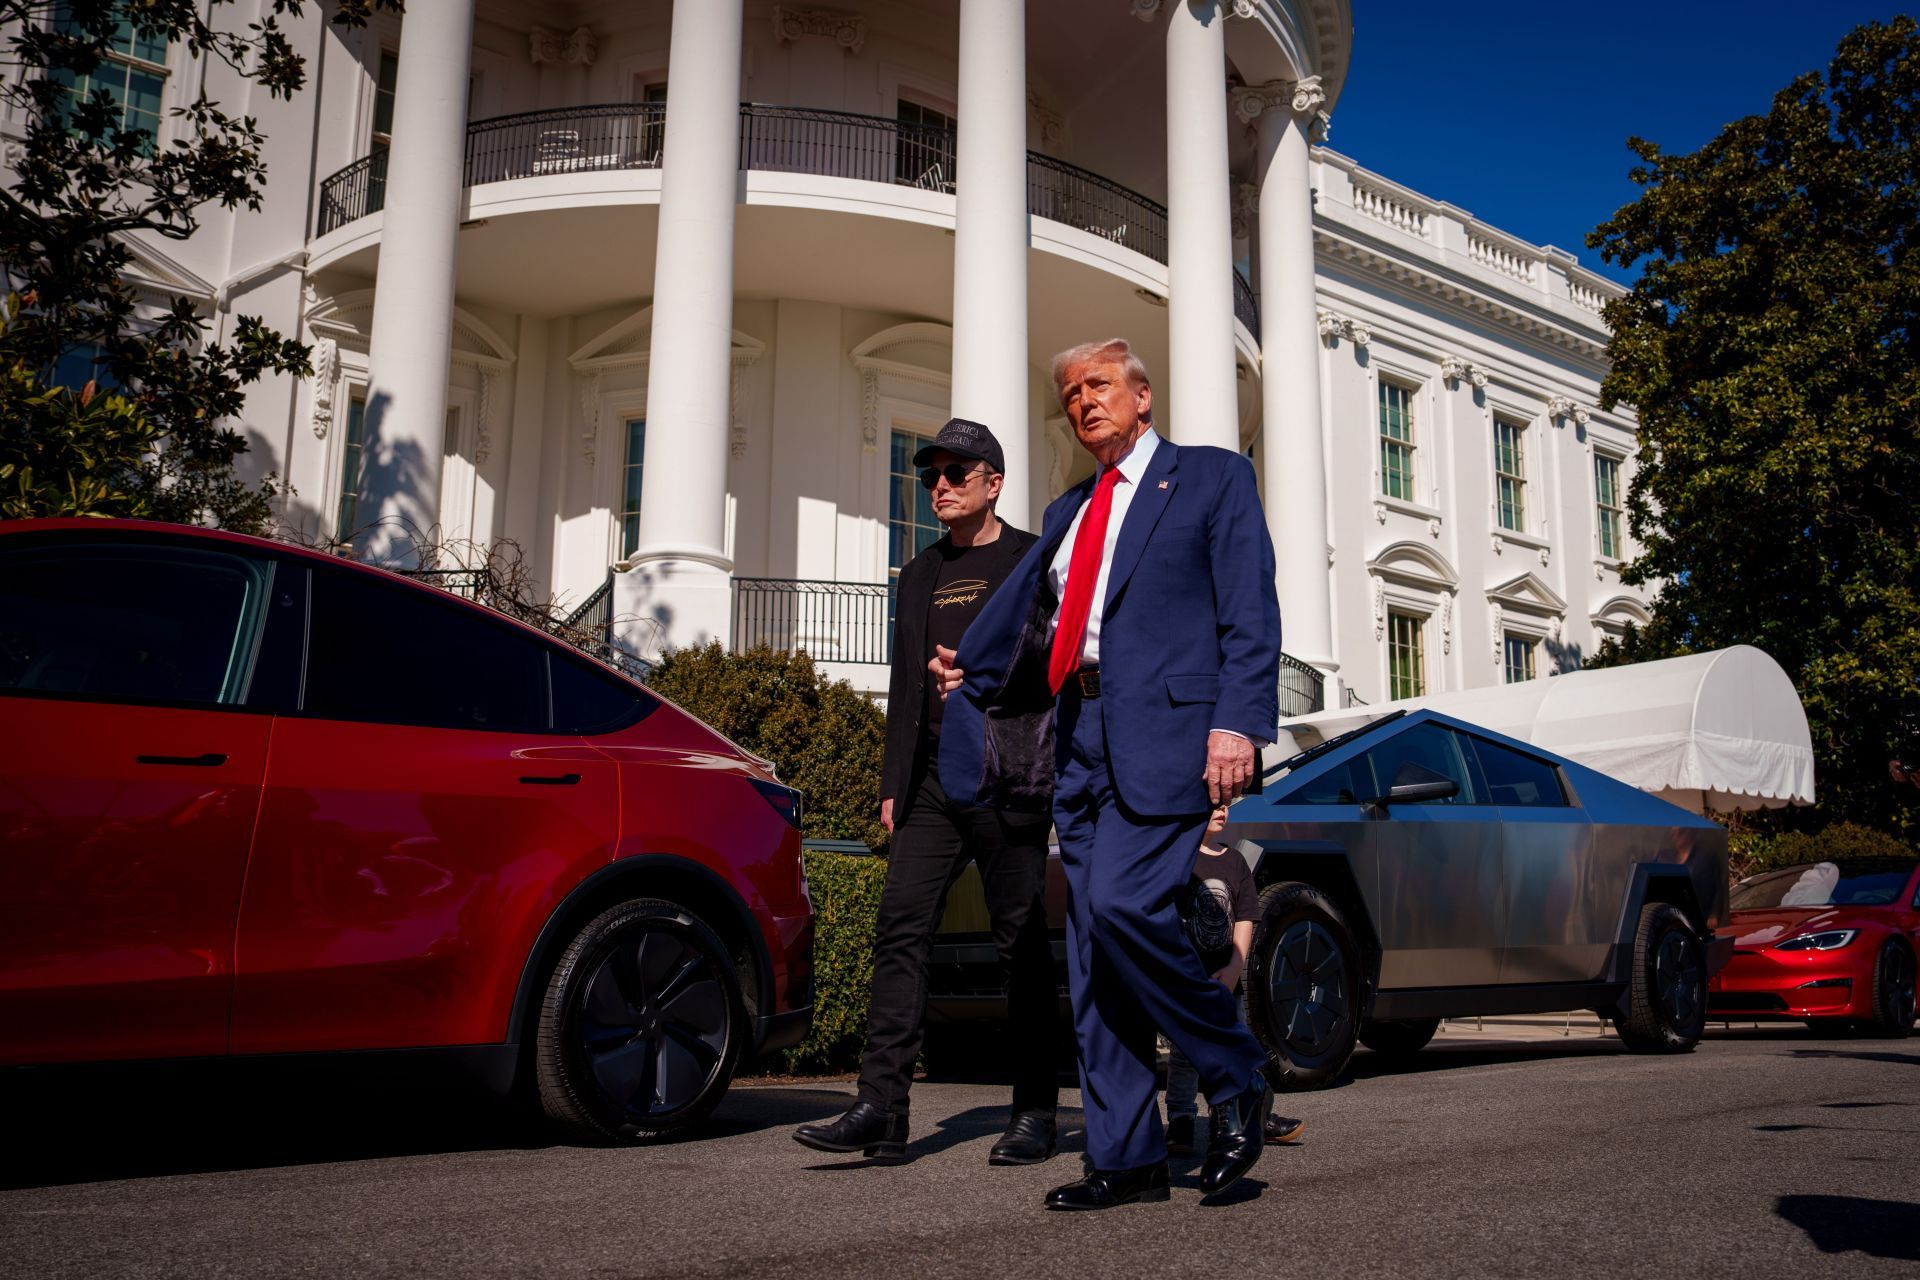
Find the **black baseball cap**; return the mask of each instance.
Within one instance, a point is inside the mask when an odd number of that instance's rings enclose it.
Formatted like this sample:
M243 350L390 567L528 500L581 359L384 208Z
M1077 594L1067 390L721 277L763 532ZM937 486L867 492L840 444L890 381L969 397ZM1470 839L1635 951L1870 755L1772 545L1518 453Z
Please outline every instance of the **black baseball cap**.
M932 442L918 450L912 460L916 467L927 465L933 452L945 451L961 457L985 461L995 473L1005 473L1004 456L999 442L985 425L953 417L942 427Z

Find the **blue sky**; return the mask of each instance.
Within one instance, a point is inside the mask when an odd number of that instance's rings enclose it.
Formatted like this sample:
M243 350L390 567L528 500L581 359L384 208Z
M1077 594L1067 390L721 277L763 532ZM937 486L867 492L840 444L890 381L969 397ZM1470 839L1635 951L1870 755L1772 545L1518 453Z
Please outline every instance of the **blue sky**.
M1332 116L1330 146L1371 169L1534 243L1553 244L1577 254L1584 265L1620 280L1632 279L1584 246L1587 232L1638 193L1627 174L1634 161L1624 139L1637 134L1679 152L1698 148L1730 120L1765 111L1773 94L1802 72L1825 68L1840 38L1858 23L1888 19L1904 10L1897 4L1771 0L1615 0L1605 6L1495 0L1443 5L1427 0L1354 0L1354 64Z

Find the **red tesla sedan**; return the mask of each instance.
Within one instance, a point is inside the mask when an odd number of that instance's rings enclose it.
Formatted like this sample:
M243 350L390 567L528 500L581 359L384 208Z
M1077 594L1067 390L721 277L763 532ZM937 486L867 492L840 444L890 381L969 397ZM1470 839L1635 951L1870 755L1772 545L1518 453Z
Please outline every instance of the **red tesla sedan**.
M1916 1015L1916 939L1920 939L1920 858L1862 858L1804 864L1750 876L1734 887L1730 901L1734 948L1731 962L1711 980L1708 999L1709 1015L1768 1020L1800 1020L1823 1025L1850 1024L1872 1034L1900 1037L1910 1034Z
M91 520L0 522L0 1065L404 1049L448 1052L503 1087L527 1078L550 1116L604 1138L636 1138L687 1128L716 1106L741 1055L796 1043L810 1024L812 913L801 865L800 798L762 761L639 686L534 629L394 574L253 538L159 524Z

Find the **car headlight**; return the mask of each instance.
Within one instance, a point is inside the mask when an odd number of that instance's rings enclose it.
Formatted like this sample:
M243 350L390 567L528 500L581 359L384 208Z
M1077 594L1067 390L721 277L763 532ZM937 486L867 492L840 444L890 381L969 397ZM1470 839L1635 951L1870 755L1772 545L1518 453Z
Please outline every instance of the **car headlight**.
M1783 951L1818 950L1833 950L1843 948L1852 942L1858 931L1849 929L1821 932L1799 936L1780 943L1773 949Z

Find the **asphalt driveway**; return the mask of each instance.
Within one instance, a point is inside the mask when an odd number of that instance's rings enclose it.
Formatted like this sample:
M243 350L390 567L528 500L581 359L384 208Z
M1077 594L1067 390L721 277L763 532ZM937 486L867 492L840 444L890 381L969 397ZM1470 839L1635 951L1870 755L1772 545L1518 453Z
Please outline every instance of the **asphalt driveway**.
M1685 1058L1637 1058L1610 1039L1568 1037L1517 1045L1444 1038L1409 1070L1385 1073L1369 1056L1343 1087L1282 1102L1310 1122L1302 1146L1272 1150L1228 1205L1202 1207L1192 1161L1176 1165L1174 1201L1079 1217L1043 1213L1040 1196L1079 1169L1078 1111L1067 1111L1067 1151L1044 1167L989 1169L985 1155L1003 1120L1001 1089L978 1082L925 1082L916 1088L912 1162L895 1168L819 1156L791 1142L791 1126L838 1112L852 1089L844 1082L736 1088L702 1138L625 1151L555 1145L547 1132L443 1094L238 1089L178 1075L117 1084L113 1092L9 1090L0 1138L0 1273L15 1275L579 1275L874 1276L1273 1274L1292 1276L1675 1275L1913 1276L1920 1250L1920 1041L1831 1040L1792 1030L1721 1033Z

